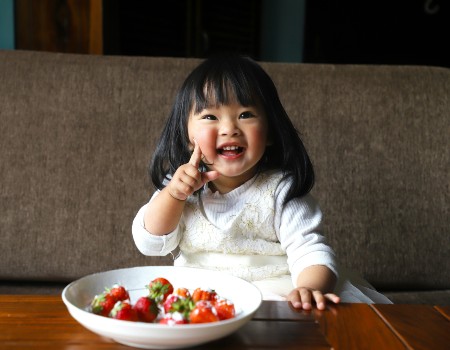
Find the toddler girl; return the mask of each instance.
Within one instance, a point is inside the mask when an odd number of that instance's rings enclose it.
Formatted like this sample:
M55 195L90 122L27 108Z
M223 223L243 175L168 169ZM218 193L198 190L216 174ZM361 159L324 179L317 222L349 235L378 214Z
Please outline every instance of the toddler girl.
M256 62L247 57L222 55L205 60L187 78L179 91L155 152L150 169L152 181L157 189L151 199L137 214L132 227L135 244L144 255L167 255L179 247L179 254L175 260L175 266L186 266L222 270L252 282L261 290L264 299L286 299L297 308L310 309L314 303L318 309L324 309L326 302L390 302L374 290L363 280L350 280L337 264L334 252L326 243L321 231L322 214L315 200L309 193L314 183L313 167L302 141L282 105L272 80Z

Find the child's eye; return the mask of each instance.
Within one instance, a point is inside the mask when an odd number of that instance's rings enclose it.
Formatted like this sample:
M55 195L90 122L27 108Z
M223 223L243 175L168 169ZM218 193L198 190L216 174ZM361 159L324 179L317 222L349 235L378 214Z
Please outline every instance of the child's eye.
M204 115L203 114L202 119L209 120L217 120L217 117L213 115L207 114L208 115Z
M254 114L249 111L248 111L241 113L239 117L241 119L247 119L255 116Z

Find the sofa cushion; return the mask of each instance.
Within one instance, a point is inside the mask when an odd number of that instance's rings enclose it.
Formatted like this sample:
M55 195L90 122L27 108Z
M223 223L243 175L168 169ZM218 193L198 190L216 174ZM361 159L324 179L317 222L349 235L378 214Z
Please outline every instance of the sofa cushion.
M2 236L2 253L0 259L0 278L14 280L69 281L90 273L129 266L172 264L172 257L144 257L135 247L131 234L131 222L139 207L147 201L153 189L148 180L147 168L151 153L177 88L183 77L179 70L188 70L183 61L159 59L155 60L55 54L39 54L31 52L2 53L0 61L0 147L1 151L0 168L0 229Z
M450 289L450 184L449 180L450 158L450 69L437 67L294 64L268 64L266 69L274 78L283 103L302 135L315 167L317 178L313 193L318 199L324 213L325 233L343 265L358 271L379 289Z

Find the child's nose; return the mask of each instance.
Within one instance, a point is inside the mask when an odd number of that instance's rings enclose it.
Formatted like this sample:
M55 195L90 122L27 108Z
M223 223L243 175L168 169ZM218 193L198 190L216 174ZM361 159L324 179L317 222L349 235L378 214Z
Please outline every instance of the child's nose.
M221 123L220 134L223 136L235 136L240 134L240 130L236 124L232 121L224 121Z

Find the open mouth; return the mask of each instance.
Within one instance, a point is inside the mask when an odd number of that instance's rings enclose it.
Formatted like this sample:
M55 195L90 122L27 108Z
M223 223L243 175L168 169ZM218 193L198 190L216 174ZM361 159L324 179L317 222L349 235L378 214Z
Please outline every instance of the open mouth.
M235 156L243 152L244 148L243 147L233 146L225 146L225 147L218 149L218 153L225 156Z

